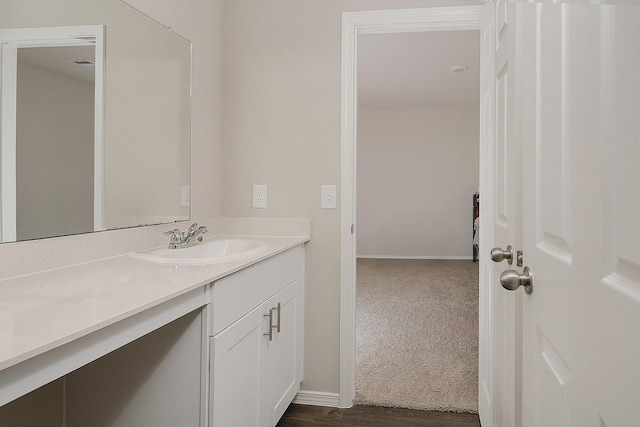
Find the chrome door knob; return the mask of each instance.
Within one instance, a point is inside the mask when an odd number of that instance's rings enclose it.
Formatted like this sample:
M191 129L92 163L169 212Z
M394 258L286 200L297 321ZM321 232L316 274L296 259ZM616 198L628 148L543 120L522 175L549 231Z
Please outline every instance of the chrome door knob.
M531 294L533 290L533 275L529 266L525 266L521 274L514 270L507 270L503 272L500 276L500 282L503 287L508 290L517 290L521 286L523 286L527 294Z
M504 260L508 260L507 261L510 266L513 262L513 253L512 246L508 245L505 251L498 247L492 249L490 253L492 261L498 263Z

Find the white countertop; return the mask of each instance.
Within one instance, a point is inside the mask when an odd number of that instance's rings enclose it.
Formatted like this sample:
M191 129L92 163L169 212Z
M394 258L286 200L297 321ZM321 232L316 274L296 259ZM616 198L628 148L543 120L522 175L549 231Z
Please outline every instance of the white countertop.
M269 246L266 251L255 257L234 262L195 266L179 266L159 264L125 255L105 259L0 281L0 370L10 367L184 294L278 253L308 241L309 237L277 237L244 236L264 241Z

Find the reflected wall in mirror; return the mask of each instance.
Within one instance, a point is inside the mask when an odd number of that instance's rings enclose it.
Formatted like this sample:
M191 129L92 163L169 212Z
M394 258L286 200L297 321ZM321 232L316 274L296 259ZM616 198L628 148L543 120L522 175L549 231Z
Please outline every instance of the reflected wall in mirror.
M100 26L70 27L57 28L1 29L2 51L1 83L2 91L1 116L2 132L2 179L0 183L0 211L2 241L23 240L78 233L102 229L103 177L103 117L104 69L103 65L104 39L104 28Z
M120 0L4 0L0 6L0 71L2 75L2 149L0 215L3 242L47 237L185 220L189 220L189 208L180 196L190 185L190 103L191 43ZM40 35L45 32L76 34L69 43L48 42ZM5 86L11 79L11 69L15 69L14 93ZM23 42L16 42L15 32L21 34ZM94 36L86 33L93 28ZM31 45L23 40L31 38ZM14 117L7 113L14 109Z

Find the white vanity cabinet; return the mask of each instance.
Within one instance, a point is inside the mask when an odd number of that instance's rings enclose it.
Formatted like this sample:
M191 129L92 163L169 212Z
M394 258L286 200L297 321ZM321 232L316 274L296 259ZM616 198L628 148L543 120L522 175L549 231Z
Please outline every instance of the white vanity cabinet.
M3 281L0 297L6 308L0 334L12 345L0 347L0 426L56 426L215 427L274 426L299 391L303 369L304 244L309 240L303 237L255 237L266 244L262 257L196 267L153 264L126 255ZM39 408L37 420L31 416L34 408Z
M213 283L211 291L210 332L210 427L241 426L274 426L278 421L299 390L302 379L302 372L304 265L304 248L300 245Z

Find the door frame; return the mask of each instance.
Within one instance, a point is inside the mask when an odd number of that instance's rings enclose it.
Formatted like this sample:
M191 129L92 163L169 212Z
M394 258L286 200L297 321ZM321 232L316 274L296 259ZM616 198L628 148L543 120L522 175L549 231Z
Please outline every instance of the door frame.
M91 46L95 47L94 120L94 228L94 232L104 229L104 116L105 78L105 25L100 25L81 26L5 29L0 29L0 120L2 131L0 138L0 150L2 154L0 197L0 242L17 241L16 224L16 125L17 113L16 109L17 91L17 50L22 48L80 46Z
M355 396L356 268L356 159L357 137L357 40L359 35L370 34L435 31L450 31L481 30L483 5L474 6L441 7L412 9L357 12L345 12L342 16L341 107L341 246L340 273L340 360L339 407L352 407ZM486 151L488 142L480 140L480 152ZM491 351L491 345L484 350Z

